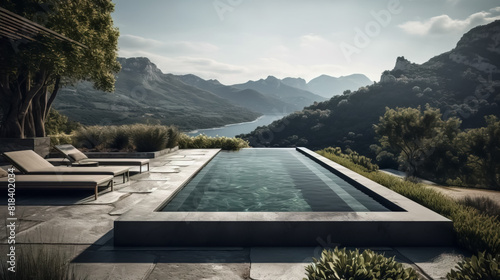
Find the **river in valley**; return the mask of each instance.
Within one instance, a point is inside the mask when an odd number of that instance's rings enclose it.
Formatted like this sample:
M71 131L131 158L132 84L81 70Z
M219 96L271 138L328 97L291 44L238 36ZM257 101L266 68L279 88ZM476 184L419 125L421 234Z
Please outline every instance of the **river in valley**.
M271 115L264 115L255 120L251 122L238 123L234 124L230 124L222 127L196 130L186 133L190 136L196 136L200 134L204 134L211 137L220 136L233 137L240 134L244 133L248 133L252 131L257 127L270 124L274 121L282 118L286 115L282 114L273 114Z

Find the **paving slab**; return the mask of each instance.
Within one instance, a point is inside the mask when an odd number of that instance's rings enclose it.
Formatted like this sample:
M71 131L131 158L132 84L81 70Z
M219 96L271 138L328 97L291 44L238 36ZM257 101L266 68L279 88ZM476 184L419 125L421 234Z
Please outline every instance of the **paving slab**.
M147 280L164 279L214 279L229 279L233 280L242 279L249 279L250 271L249 250L243 250L241 251L196 251L162 252L155 267Z
M94 244L104 235L113 229L113 222L117 217L106 214L112 210L114 206L104 205L76 205L69 207L65 207L53 213L51 219L36 225L23 232L18 233L16 237L16 242L21 243L37 243Z
M79 200L76 204L98 205L105 205L109 204L114 203L124 198L129 195L128 193L118 192L116 191L110 192L106 192L100 193L97 199L95 199L94 195L89 196L84 199Z
M253 247L250 254L251 266L250 275L251 279L262 280L282 280L303 279L305 276L305 267L313 261L312 258L317 250L315 247L297 247L271 248Z
M176 173L180 172L180 170L179 166L175 166L165 165L167 166L155 167L150 170L150 172L159 173Z
M132 184L121 189L117 191L119 192L138 193L143 193L145 194L150 193L156 190L157 189L164 187L164 185L168 183L167 181L132 181Z
M114 208L110 213L109 211L109 215L121 215L126 212L133 208L136 204L140 203L146 196L145 194L139 194L133 193L128 196L114 203L113 202Z
M401 254L410 260L423 271L432 279L446 279L446 275L451 269L455 267L458 262L464 260L465 256L469 258L470 254L462 250L451 247L405 247L403 248L396 248Z
M161 173L155 173L151 172L149 173L145 173L137 175L132 178L130 178L134 181L165 181L169 180L169 174Z
M188 166L192 165L195 161L190 159L191 160L174 160L168 163L166 166L179 166L181 167Z
M133 280L146 279L155 266L155 259L157 258L154 254L146 252L126 251L107 251L107 252L87 250L73 260L72 265L74 268L77 275L84 275L88 277L88 279L110 279Z
M62 206L57 206L53 207L47 206L16 206L16 214L14 217L18 219L16 222L16 233L19 234L24 231L28 230L48 220L52 219L54 214L58 209L62 208ZM7 243L7 230L0 230L0 243ZM0 217L6 224L7 211L0 211Z
M155 159L155 161L151 161L150 164L150 168L154 167L163 166L169 162L171 161L169 160L165 160Z

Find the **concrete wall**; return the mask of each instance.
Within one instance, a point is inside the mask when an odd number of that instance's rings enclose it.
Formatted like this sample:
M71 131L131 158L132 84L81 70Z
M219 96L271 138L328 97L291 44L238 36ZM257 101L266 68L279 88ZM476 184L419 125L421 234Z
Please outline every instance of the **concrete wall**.
M22 139L10 138L0 138L0 153L11 151L28 150L34 150L38 154L44 158L48 156L50 151L50 137L38 137L34 138L26 138ZM2 156L0 162L5 161Z

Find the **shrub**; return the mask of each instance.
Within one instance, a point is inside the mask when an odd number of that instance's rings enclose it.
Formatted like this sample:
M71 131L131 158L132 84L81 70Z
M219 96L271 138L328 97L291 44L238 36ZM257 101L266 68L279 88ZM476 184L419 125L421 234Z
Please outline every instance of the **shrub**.
M427 188L420 184L397 178L397 177L379 172L368 172L365 167L355 164L351 160L322 150L318 153L394 191L452 220L454 229L457 239L459 245L475 253L486 251L486 253L496 254L500 253L500 222L494 217L484 214L470 207L465 206L457 202L434 190Z
M179 148L184 149L189 149L212 148L219 148L225 150L238 150L242 148L248 148L249 146L248 142L240 138L218 137L209 137L203 134L193 137L191 137L185 134L181 134L179 138Z
M447 279L460 280L465 280L478 279L489 280L500 279L500 253L494 256L490 254L485 254L484 252L477 255L479 256L473 256L459 263L456 267L457 270L452 269L450 273L447 274Z
M491 216L496 216L498 220L500 217L500 205L493 200L487 197L472 197L468 196L458 201L460 204L474 208L481 212Z
M71 134L75 130L82 126L77 122L71 121L65 116L61 114L57 111L55 109L51 108L45 122L46 135L53 135L63 133Z
M85 127L81 127L78 129L76 131L73 138L75 146L81 147L89 149L101 149L106 147L110 140L109 129L108 127L100 126L89 126Z
M357 248L355 251L335 248L333 252L330 250L323 250L320 260L313 258L314 262L306 267L306 275L308 280L325 279L365 279L369 280L376 279L419 279L415 270L411 268L404 268L402 264L395 261L394 257L387 258L370 250L365 250L361 254Z
M372 171L377 171L379 168L377 164L372 163L371 159L361 155L349 149L344 153L342 151L340 147L329 147L322 150L316 152L321 155L328 154L332 154L339 157L346 159L351 162L357 165L364 167L365 171L371 172Z
M69 256L60 249L42 246L39 245L36 247L29 245L27 248L21 247L18 255L16 251L16 268L15 272L8 271L8 266L7 262L3 261L0 262L0 280L24 280L41 279L62 280L85 279L89 278L85 276L76 276L73 270L67 260Z
M180 132L176 126L169 126L171 127L168 127L169 140L168 138L167 148L173 148L179 145Z
M69 134L61 133L60 134L50 135L51 145L52 147L56 145L68 144L72 144L73 140L72 138L73 136Z
M133 144L136 146L136 151L141 152L145 152L156 151L164 149L167 145L168 137L168 129L166 126L158 125L151 125L138 124L130 126L132 137Z
M115 126L111 126L113 127L109 127L110 133L109 145L109 149L110 148L118 150L126 150L130 148L131 144L130 130L130 126L121 126L117 127Z

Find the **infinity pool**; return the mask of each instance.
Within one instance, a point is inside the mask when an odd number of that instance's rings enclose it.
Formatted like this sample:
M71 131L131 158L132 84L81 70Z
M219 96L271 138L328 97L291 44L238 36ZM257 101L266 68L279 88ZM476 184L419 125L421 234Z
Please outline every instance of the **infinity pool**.
M161 211L240 212L347 212L391 211L375 199L344 180L308 157L294 149L243 149L237 152L221 152L214 158L173 198L165 206Z
M451 221L416 203L306 148L287 149L283 148L252 148L234 152L226 152L215 149L193 150L179 150L178 154L156 160L156 166L176 165L183 163L178 172L161 174L165 169L152 169L147 180L137 183L142 184L161 177L162 181L154 182L156 188L140 202L114 222L114 246L196 246L200 247L215 246L234 246L241 247L264 246L326 246L323 244L339 244L343 246L451 246L455 242ZM145 180L142 176L136 180Z

